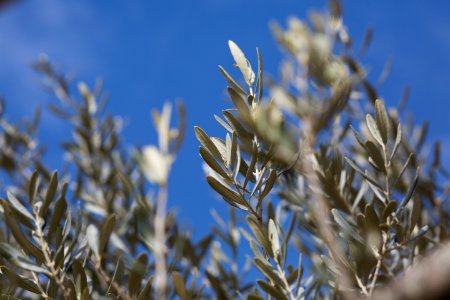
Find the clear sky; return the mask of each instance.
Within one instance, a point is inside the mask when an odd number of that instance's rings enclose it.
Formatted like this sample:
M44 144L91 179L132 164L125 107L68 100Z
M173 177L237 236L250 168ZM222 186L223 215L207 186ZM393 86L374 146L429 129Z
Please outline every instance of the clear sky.
M12 120L32 115L33 107L55 101L40 89L39 78L29 67L40 53L46 53L54 63L64 70L77 72L78 78L92 84L98 76L105 80L105 88L110 95L109 111L126 118L124 135L128 144L141 145L156 141L149 115L150 108L160 107L164 100L184 99L188 110L188 135L171 177L171 191L170 204L177 207L183 220L202 233L207 231L211 222L209 211L212 207L225 212L225 203L216 199L204 179L196 141L192 129L195 124L208 128L208 132L219 135L223 133L212 117L228 105L225 101L225 83L217 68L218 63L231 70L232 60L227 47L227 40L232 39L245 51L251 60L255 59L255 46L261 49L266 71L276 77L281 54L274 42L268 27L269 20L277 20L283 25L288 15L304 17L310 8L324 9L324 1L300 0L229 0L101 1L24 0L0 12L0 94L6 98L8 116ZM450 1L376 0L348 1L344 2L344 20L357 43L362 39L365 30L370 24L375 30L373 43L364 60L375 78L380 73L387 58L392 57L394 61L392 73L380 90L383 97L389 105L396 105L406 84L412 87L408 109L413 113L418 121L431 120L431 137L443 139L446 166L450 166ZM40 133L43 141L50 145L50 155L57 147L54 142L68 137L68 128L48 114L44 114ZM51 156L48 161L52 168L60 168L61 161Z

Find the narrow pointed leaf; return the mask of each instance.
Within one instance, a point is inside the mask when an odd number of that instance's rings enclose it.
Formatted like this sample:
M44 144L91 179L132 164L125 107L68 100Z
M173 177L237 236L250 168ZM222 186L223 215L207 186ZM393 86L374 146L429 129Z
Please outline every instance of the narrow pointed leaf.
M386 145L388 140L389 124L389 117L385 107L382 101L378 99L377 99L375 103L376 122L382 138L384 145Z
M382 146L384 146L383 140L381 136L381 134L379 130L376 122L370 114L367 114L366 117L366 123L369 130L374 139Z
M196 126L194 128L196 136L199 142L218 160L223 162L223 159L221 154L211 139L200 127Z
M228 178L229 177L227 173L225 171L219 164L216 160L210 153L202 147L199 148L200 155L205 162L206 162L209 167L217 173L224 178Z
M102 255L106 248L109 239L114 229L116 221L116 216L115 214L111 214L105 221L102 226L100 234L99 251L100 255Z

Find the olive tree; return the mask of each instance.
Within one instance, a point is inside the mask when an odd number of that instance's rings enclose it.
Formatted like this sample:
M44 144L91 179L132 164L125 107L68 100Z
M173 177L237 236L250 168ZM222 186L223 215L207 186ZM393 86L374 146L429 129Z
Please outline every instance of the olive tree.
M440 142L432 144L433 154L428 156L424 149L428 124L418 125L405 117L406 96L395 107L388 105L377 91L358 58L368 48L372 34L369 30L362 46L355 47L344 25L339 3L332 0L326 13L311 12L307 21L290 18L286 26L272 24L273 35L284 53L279 79L267 77L263 73L264 50L256 49L256 61L250 61L235 42L228 43L237 71L230 72L219 66L226 83L231 106L214 117L223 129L221 137L208 136L209 128L185 128L185 105L166 103L161 111L154 110L152 117L158 136L158 144L128 149L121 134L122 121L105 110L106 99L100 83L92 87L71 81L45 58L39 59L34 66L59 101L49 105L50 111L72 126L72 137L62 142L65 160L59 171L50 171L44 162L45 148L38 139L39 109L33 119L18 123L8 122L2 101L0 119L0 166L5 186L0 199L0 291L4 299L260 299L358 299L444 299L450 296L449 192L448 173L440 161ZM209 234L197 240L192 238L169 206L169 174L185 134L194 134L200 143L199 154L204 164L207 182L229 209L228 218L212 212L216 223Z

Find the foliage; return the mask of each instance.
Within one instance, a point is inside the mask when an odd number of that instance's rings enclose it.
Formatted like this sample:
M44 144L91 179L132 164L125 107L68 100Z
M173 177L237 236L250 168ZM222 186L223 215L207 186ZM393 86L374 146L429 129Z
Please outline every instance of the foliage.
M328 13L312 12L308 23L290 17L286 30L277 24L272 25L274 36L285 54L279 81L263 76L263 55L257 49L257 69L253 67L240 48L230 40L229 48L242 77L236 79L220 66L232 105L215 118L224 130L223 138L209 136L205 130L195 126L195 134L200 144L200 155L206 166L206 181L231 209L228 221L213 211L216 222L210 234L196 241L184 230L173 212L167 209L169 172L183 139L185 128L185 107L178 103L178 126L172 126L172 104L165 104L161 112L151 113L158 135L158 144L131 150L125 148L121 135L121 120L105 112L106 99L99 84L92 89L83 83L78 83L78 93L72 91L74 84L42 57L34 66L60 101L48 108L70 124L73 137L62 144L67 165L58 172L48 170L43 161L45 151L38 139L39 110L33 120L16 125L6 120L2 103L0 121L0 165L8 190L1 200L0 263L0 289L3 297L10 299L166 299L237 299L376 298L392 288L391 298L397 297L395 283L432 251L443 248L449 235L448 174L440 163L440 143L435 143L432 157L423 151L428 125L417 126L410 120L403 122L405 98L396 109L385 105L359 59L370 42L370 30L358 54L343 23L339 4L333 0ZM246 224L239 222L237 216L245 216ZM436 298L450 291L446 290L436 292Z

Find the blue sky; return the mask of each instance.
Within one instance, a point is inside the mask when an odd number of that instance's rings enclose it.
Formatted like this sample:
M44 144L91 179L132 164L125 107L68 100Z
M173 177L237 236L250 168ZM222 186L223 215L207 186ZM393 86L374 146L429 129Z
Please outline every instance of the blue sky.
M192 126L197 124L208 129L209 134L224 134L212 117L228 105L225 99L225 83L216 66L220 64L231 70L232 60L227 47L227 40L232 39L245 51L251 60L255 59L255 46L261 49L267 73L276 76L281 53L275 44L268 27L269 21L276 20L283 24L289 15L304 16L310 8L324 9L324 1L302 0L228 0L100 1L24 0L0 13L0 94L6 98L9 118L14 120L31 115L35 105L44 106L54 100L41 90L39 79L29 66L41 53L47 53L53 63L68 71L76 71L78 78L92 85L97 77L105 79L105 88L110 95L109 111L126 118L124 134L128 144L143 145L156 140L149 116L150 108L160 107L165 100L184 99L188 110L188 136L172 173L170 205L177 207L183 220L201 232L207 232L211 220L208 212L212 207L225 212L225 203L216 199L204 179ZM446 166L450 166L450 139L448 113L450 106L450 1L410 1L368 0L363 1L344 1L345 22L357 44L362 38L365 30L370 24L375 30L373 43L364 60L374 77L380 73L387 58L392 57L394 61L392 73L380 90L387 103L395 106L406 84L412 87L408 109L413 113L418 121L431 120L431 137L443 139ZM40 133L43 141L50 144L50 153L56 149L55 141L68 137L68 127L45 113ZM52 168L59 168L62 162L57 159L48 159Z

